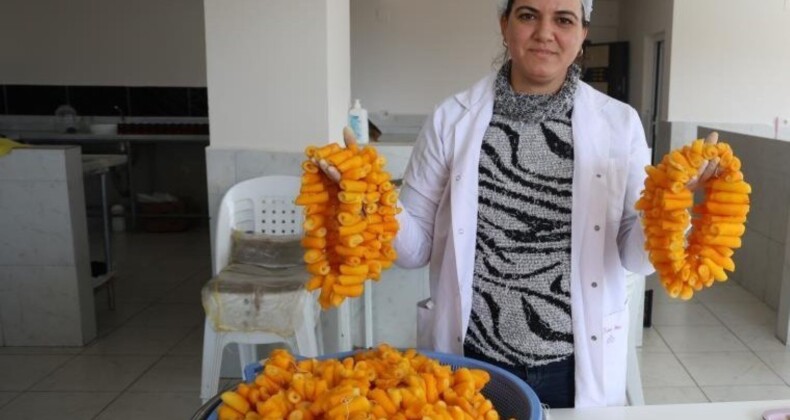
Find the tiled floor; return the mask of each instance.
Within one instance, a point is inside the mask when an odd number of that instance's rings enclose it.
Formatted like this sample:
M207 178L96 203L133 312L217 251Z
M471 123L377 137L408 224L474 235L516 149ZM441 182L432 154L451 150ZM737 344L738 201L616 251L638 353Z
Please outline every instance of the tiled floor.
M210 275L210 249L207 229L197 229L183 234L125 234L116 236L118 309L114 312L107 309L105 292L95 294L100 337L84 348L18 348L0 347L0 419L133 419L188 419L200 405L199 396L203 315L198 291ZM646 401L650 404L790 398L790 354L772 334L775 313L734 283L722 283L686 303L671 301L656 287L654 306L654 328L645 330L644 345L639 352Z
M643 385L646 403L651 404L786 399L790 398L790 355L782 343L773 336L776 313L734 282L720 283L700 293L691 302L678 302L668 298L661 287L648 281L648 288L654 288L653 328L645 330L643 345L639 352Z
M195 229L186 233L172 234L117 234L114 242L117 259L117 310L108 311L106 292L95 293L99 338L87 346L80 348L22 348L0 347L0 419L83 419L142 420L189 419L200 406L199 394L201 365L203 312L200 302L200 289L210 276L210 250L208 229Z

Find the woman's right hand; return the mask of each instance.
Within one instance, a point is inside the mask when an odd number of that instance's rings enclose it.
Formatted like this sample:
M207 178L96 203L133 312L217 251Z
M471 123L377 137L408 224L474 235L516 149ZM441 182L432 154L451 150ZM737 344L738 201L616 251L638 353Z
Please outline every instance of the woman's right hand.
M319 159L313 158L313 160L326 175L335 182L339 183L341 179L341 175L338 169L333 165L324 159ZM343 135L344 143L346 148L355 149L357 148L357 140L352 130L346 126L343 130Z
M699 170L697 175L690 180L687 184L687 188L693 192L703 185L712 177L718 177L720 169L719 164L719 159L718 157L710 161L706 161ZM718 143L718 138L719 136L717 132L713 131L705 138L704 143L706 145L714 145Z

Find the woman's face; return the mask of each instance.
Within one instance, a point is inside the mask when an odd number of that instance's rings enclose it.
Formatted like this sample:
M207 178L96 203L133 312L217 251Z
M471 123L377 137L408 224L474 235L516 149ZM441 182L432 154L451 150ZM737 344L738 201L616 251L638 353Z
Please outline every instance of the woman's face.
M537 93L553 93L561 87L569 67L577 57L588 32L582 24L582 8L580 0L514 0L509 16L501 18L501 31L512 60L511 82L515 90L522 92Z

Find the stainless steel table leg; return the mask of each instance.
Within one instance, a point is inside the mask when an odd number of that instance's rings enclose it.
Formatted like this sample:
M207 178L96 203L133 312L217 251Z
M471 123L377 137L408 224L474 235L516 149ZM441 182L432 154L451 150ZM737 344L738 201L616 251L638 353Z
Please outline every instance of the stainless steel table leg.
M132 146L130 141L123 141L127 156L127 165L128 185L131 214L131 226L134 231L137 227L137 213L136 196L133 179L132 150Z
M104 242L104 249L106 269L105 275L110 276L106 281L106 285L108 292L108 303L111 310L115 310L115 301L113 273L114 266L113 265L112 254L110 213L109 208L108 198L107 177L108 171L103 171L100 175L101 185L102 207L103 232Z
M110 215L109 210L107 186L107 171L101 173L100 177L101 183L102 207L103 232L104 238L104 246L105 260L107 267L107 272L112 271L111 239Z

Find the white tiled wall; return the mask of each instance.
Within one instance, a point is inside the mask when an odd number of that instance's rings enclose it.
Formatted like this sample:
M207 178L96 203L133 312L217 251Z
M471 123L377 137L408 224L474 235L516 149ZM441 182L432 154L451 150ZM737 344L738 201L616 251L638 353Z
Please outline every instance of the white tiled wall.
M21 346L83 345L95 338L96 330L89 262L80 151L79 147L44 147L16 150L0 159L0 238L0 316L5 346Z
M76 271L65 266L6 265L1 268L3 274L0 284L0 315L4 328L4 340L8 346L83 345L87 340L82 341L82 329L81 314L77 307L78 292L74 279Z

